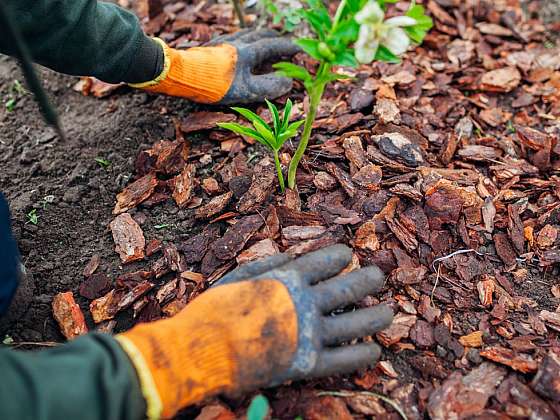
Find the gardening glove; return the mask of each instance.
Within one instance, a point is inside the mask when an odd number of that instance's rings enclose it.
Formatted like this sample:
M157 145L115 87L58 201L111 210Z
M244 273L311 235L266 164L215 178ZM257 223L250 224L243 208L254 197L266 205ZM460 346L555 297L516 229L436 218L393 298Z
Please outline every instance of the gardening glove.
M369 267L342 275L337 275L351 260L351 250L345 246L337 245L307 255L293 261L287 256L282 254L242 267L226 276L217 285L198 297L176 316L172 318L138 326L117 337L137 369L150 417L171 417L181 408L217 394L237 394L262 387L278 385L286 381L344 373L375 364L380 354L380 347L372 342L342 346L341 343L371 335L391 324L392 312L388 306L381 305L335 316L329 315L334 309L346 306L380 290L384 283L384 274L376 267Z
M292 86L292 80L272 74L258 75L251 74L254 68L275 57L294 55L299 49L290 39L279 36L277 32L269 30L248 31L244 30L233 35L220 37L205 46L181 50L171 48L159 39L155 39L163 48L165 58L163 71L154 81L131 85L132 87L141 88L147 91L186 98L200 103L217 104L250 103L276 98L288 92Z

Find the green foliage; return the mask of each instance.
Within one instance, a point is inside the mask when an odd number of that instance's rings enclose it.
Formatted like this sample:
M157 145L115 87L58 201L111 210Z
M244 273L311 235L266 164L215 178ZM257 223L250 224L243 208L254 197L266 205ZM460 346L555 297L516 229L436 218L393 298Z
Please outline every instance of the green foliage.
M245 108L235 107L231 108L253 124L253 128L248 127L237 123L217 123L219 127L229 130L237 134L251 138L260 143L272 151L277 169L280 186L283 192L285 188L284 180L278 154L284 143L289 139L297 136L298 130L305 121L299 121L290 123L290 118L293 106L292 100L288 99L284 110L281 114L275 105L266 99L266 102L272 117L272 127L263 119L252 111Z
M265 419L270 409L270 407L267 398L262 395L258 395L253 398L247 412L247 420L261 420Z
M96 159L95 157L95 162L99 164L102 168L107 169L111 164L112 163L108 160L101 157L97 157Z
M28 93L19 80L15 79L10 87L9 93L5 102L5 108L7 112L13 112L17 103L18 99L22 96Z
M417 21L417 24L413 26L407 27L405 29L409 36L412 41L417 44L421 44L428 31L433 27L433 21L431 17L425 15L425 11L423 6L413 3L405 15L411 17Z
M15 108L16 102L17 104L17 99L12 97L5 102L5 107L7 111L8 112L12 112Z
M35 209L33 209L29 212L28 212L26 216L29 223L36 225L38 224L38 219L37 210Z
M302 22L302 18L299 9L290 7L278 7L274 0L261 0L265 10L272 16L273 22L275 25L278 24L283 23L285 31L292 32Z

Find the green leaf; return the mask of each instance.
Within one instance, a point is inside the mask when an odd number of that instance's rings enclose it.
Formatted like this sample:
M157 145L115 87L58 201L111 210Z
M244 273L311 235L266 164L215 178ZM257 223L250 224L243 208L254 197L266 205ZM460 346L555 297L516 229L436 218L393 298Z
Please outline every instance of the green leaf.
M270 112L273 119L274 132L275 136L277 136L281 128L281 123L279 113L277 107L267 99L265 99L265 101L268 107Z
M290 124L287 128L286 131L297 131L305 122L305 120L301 120Z
M353 77L347 75L336 73L331 72L331 73L326 74L318 79L323 83L329 83L338 80L345 80L350 79Z
M12 112L15 108L16 102L17 104L17 99L15 98L11 98L7 100L5 104L5 109L6 107L7 112Z
M267 399L262 395L258 395L252 400L248 409L247 416L247 420L264 420L268 414L270 407Z
M354 19L341 22L334 31L330 34L328 39L329 43L335 46L334 50L346 50L348 45L352 44L358 39L360 26Z
M281 127L281 131L285 131L288 126L293 106L292 100L288 99L285 106L283 114Z
M416 25L407 27L404 28L407 33L413 42L417 44L421 44L424 38L427 33L433 26L433 21L431 17L425 15L425 11L423 6L413 3L405 15L415 19L417 23Z
M398 2L400 0L377 0L377 1L381 8L385 10L386 8L386 4L393 4Z
M309 23L311 28L317 35L320 41L326 39L326 29L321 18L320 19L319 15L312 10L302 10L302 14L305 20Z
M95 157L95 162L99 164L102 168L106 169L107 168L111 165L111 162L108 160L101 157L97 157L96 159Z
M303 38L295 41L295 44L302 48L307 54L316 59L320 61L324 61L323 57L319 51L318 47L320 42L316 40L308 38Z
M229 130L237 134L249 137L254 139L260 143L270 148L271 146L258 132L248 127L235 123L218 123L217 125L221 128Z
M253 124L256 130L269 145L272 149L276 148L276 138L270 127L264 125L259 121L254 121Z
M353 49L349 49L345 51L344 51L336 56L335 60L331 63L333 64L342 66L353 67L357 67L359 64L355 57Z
M38 224L38 220L39 216L37 215L37 211L36 209L32 209L26 216L29 223L36 225Z
M382 45L380 45L377 51L376 55L375 60L382 61L390 63L400 63L401 61L399 57L392 53L389 49Z
M232 109L240 114L252 123L256 121L258 121L266 127L271 131L272 131L269 125L259 116L250 110L245 108L237 107L233 107L230 109Z
M273 65L279 75L304 81L305 82L311 82L312 78L311 74L304 67L288 62L281 62Z

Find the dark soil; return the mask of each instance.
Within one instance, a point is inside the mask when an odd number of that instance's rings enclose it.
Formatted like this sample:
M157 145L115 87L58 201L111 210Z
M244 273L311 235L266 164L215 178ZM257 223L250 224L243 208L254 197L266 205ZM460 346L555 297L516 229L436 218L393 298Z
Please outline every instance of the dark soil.
M138 150L149 148L153 142L162 138L173 125L170 118L183 116L193 106L185 101L132 92L102 100L83 96L71 89L79 78L64 76L42 69L44 85L59 113L68 138L66 143L62 143L45 124L30 93L20 97L13 111L7 112L3 102L0 112L0 160L2 167L0 174L0 189L6 196L11 206L15 235L19 245L23 261L29 273L28 293L14 304L12 319L3 322L0 334L8 334L16 341L59 341L63 338L52 316L51 301L55 293L71 290L88 317L88 303L76 293L83 278L82 271L91 257L97 253L101 258L100 272L105 272L112 278L117 277L122 269L108 226L113 217L111 213L116 195L130 179ZM151 209L142 209L149 216L142 228L148 241L155 237L165 240L176 238L189 231L191 224L176 206L163 204ZM24 80L13 60L2 57L0 61L0 98L7 98L14 80ZM38 216L38 224L33 226L26 215L34 209ZM96 157L110 161L110 166L106 169L96 162ZM172 223L173 227L158 230L153 227ZM135 266L129 264L125 269L130 272Z
M534 50L550 61L543 49L553 48L547 34L536 28L530 42L521 41L513 32L506 36L488 34L475 41L459 37L449 23L456 16L469 16L469 25L486 22L485 31L495 32L500 16L487 1L474 8L465 3L442 10L439 2L430 2L438 24L423 47L410 54L400 67L376 64L357 73L356 83L331 85L323 100L324 107L299 182L303 211L313 211L330 230L320 237L351 244L356 241L354 230L387 209L373 227L381 245L371 251L352 244L361 267L376 263L392 274L380 300L389 301L402 320L414 321L403 336L393 330L395 341L386 339L381 360L388 364L350 376L298 383L263 392L270 398L275 418L292 418L336 405L344 415L352 401L318 396L314 390L375 390L396 399L412 420L455 407L461 415L475 407L479 418L494 418L503 413L516 413L520 406L529 407L530 418L541 418L541 407L560 413L560 393L542 400L527 387L537 369L556 379L560 370L558 336L560 321L554 316L560 302L556 280L559 269L558 175L560 168L559 128L551 126L559 114L558 96L558 67L547 82L535 81L512 67L525 65L517 52ZM14 230L28 275L8 317L0 322L0 341L6 334L16 342L64 342L50 305L55 294L71 290L84 312L89 328L94 329L88 301L78 294L85 266L95 254L102 260L97 273L105 273L113 281L122 274L151 268L157 256L122 267L108 225L114 218L115 196L141 174L134 168L138 154L162 139L175 139L174 119L182 121L193 111L205 110L186 101L124 90L103 100L83 96L71 88L79 79L41 70L43 82L61 117L69 140L61 142L44 123L31 94L14 93L14 81L24 81L13 59L0 58L0 190L8 197L13 213ZM144 203L128 211L141 226L147 242L155 238L176 246L208 224L194 221L194 209L180 209L171 198L151 208ZM450 182L436 184L435 174L417 175L416 163L394 157L383 138L376 144L371 138L390 129L380 122L394 120L394 107L398 107L402 125L391 128L424 152L426 168L449 171ZM219 131L197 137L187 133L193 147L187 163L197 163L196 183L212 174L208 171L227 155L213 139L227 139ZM466 385L458 382L457 374L465 374L467 383L489 369L502 380L506 375L497 364L480 364L488 359L511 368L515 357L526 376L510 371L497 392L496 384L480 384L480 394L463 393ZM354 128L367 169L381 164L384 176L374 181L371 195L359 182L356 149L345 150L343 141ZM207 274L196 264L192 270L205 276L203 288L220 267L234 267L236 262L205 251L211 268ZM219 8L201 15L206 21L192 37L209 38L223 18ZM475 217L488 196L496 202L490 230L465 210L476 207ZM286 197L273 193L237 220L257 214L269 204L288 206ZM254 166L264 155L260 149L245 145L239 154ZM510 78L515 86L512 91L502 79L487 86L480 81L494 69L505 69L497 79ZM115 333L131 326L132 309L118 314ZM251 394L225 403L239 415L247 407ZM420 312L420 298L429 298L442 313ZM351 410L360 419L373 410L354 401ZM480 344L460 345L458 339L480 332ZM474 132L463 138L463 117L477 123ZM377 418L398 418L390 408L379 406ZM334 182L333 187L315 185L320 172ZM404 277L420 267L426 269L418 282ZM528 241L524 228L534 228L538 247ZM396 86L380 88L383 76L395 77ZM220 190L237 192L239 185L223 181ZM206 205L210 198L196 186L195 197ZM487 192L468 204L474 190L489 188ZM443 257L441 279L432 264ZM155 310L135 322L160 316L160 308ZM407 82L399 70L413 74L415 82ZM302 102L301 85L290 96ZM18 97L13 110L7 111L6 101ZM424 59L441 70L427 72ZM399 203L389 212L387 200L391 197ZM525 165L518 167L511 163L509 153ZM378 300L366 298L361 304L370 307ZM514 252L512 245L520 242L522 251ZM508 63L505 57L516 57L517 64ZM504 173L491 165L502 162ZM251 181L245 172L235 178ZM31 213L38 216L36 225L30 221ZM459 248L472 254L454 255ZM157 286L174 277L159 278ZM343 415L310 418L349 418ZM222 220L220 237L228 226ZM236 210L233 202L224 210ZM369 154L361 149L364 140ZM535 2L530 9L538 15Z

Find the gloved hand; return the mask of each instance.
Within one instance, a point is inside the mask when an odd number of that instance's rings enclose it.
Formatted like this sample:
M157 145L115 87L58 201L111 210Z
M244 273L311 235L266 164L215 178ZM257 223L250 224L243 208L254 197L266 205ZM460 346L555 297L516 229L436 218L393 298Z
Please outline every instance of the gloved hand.
M282 254L242 267L226 276L217 285L198 297L174 318L137 326L128 332L117 337L136 367L147 403L149 417L170 417L183 407L220 393L233 394L280 384L285 381L345 373L376 364L381 349L373 342L341 346L341 343L372 335L390 325L393 313L388 306L382 305L334 316L329 315L334 309L346 306L380 290L384 282L384 274L376 267L369 267L343 275L337 275L351 260L351 251L347 246L337 245L307 255L293 261L287 256Z
M130 85L152 92L187 98L196 102L214 104L251 103L276 98L288 92L292 86L291 79L277 76L273 74L253 75L251 70L270 59L294 54L300 50L291 40L279 36L277 32L269 30L250 31L244 30L233 35L220 37L205 46L181 50L170 48L161 39L155 39L163 46L165 58L163 71L154 81Z

